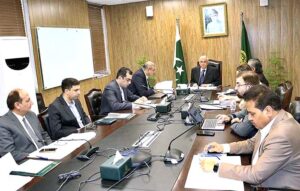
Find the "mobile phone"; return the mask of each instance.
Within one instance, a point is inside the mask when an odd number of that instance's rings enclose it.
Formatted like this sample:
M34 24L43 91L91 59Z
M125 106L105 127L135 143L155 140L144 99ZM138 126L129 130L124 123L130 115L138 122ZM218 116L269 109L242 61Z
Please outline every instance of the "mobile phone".
M42 148L42 150L41 148L39 152L45 152L56 151L57 148Z
M196 132L197 136L214 136L215 134L215 132L206 130L199 130Z

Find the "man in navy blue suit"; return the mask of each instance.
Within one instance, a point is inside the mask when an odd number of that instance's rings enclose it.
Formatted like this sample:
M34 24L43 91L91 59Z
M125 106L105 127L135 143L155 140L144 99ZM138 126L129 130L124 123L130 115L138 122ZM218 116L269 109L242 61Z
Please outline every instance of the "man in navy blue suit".
M219 86L220 84L220 77L219 72L216 68L208 66L208 60L207 56L203 55L201 57L200 55L198 66L192 68L191 75L191 79L190 83L199 85L206 84L212 84L216 86Z
M73 133L77 133L79 129L83 127L91 121L84 111L81 104L79 100L80 92L80 83L77 79L71 78L67 78L62 81L61 89L63 93L58 97L55 100L48 108L49 116L49 123L51 131L51 137L54 139L58 139L62 137L68 136L68 135Z
M144 96L140 97L138 96L133 94L128 88L131 82L132 78L132 72L129 68L123 67L122 67L118 70L117 74L116 79L111 81L104 89L101 101L101 109L100 114L103 115L107 115L108 113L123 110L129 110L134 109L139 107L132 102L138 103L142 103L148 99Z
M143 66L133 74L132 79L132 81L128 88L134 94L139 96L143 96L147 97L152 95L156 92L149 86L149 84L148 80L149 76L153 76L155 73L156 68L154 63L150 61L146 61Z

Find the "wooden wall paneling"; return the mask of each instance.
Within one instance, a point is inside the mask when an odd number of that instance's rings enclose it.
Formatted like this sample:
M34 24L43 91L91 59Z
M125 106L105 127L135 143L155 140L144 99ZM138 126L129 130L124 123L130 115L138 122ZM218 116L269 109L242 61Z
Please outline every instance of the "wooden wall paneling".
M217 0L195 0L191 1L179 0L158 0L154 1L105 7L108 31L109 50L112 75L105 78L85 80L81 83L82 94L90 88L95 87L104 88L105 84L115 77L117 70L122 66L130 67L134 71L138 69L136 62L139 57L146 56L157 64L157 80L175 79L173 64L176 17L180 19L181 37L185 60L189 79L191 68L195 66L200 54L205 53L211 58L223 60L223 85L235 85L235 68L239 65L240 39L241 26L240 21L240 12L244 11L244 18L251 46L252 55L262 60L264 69L268 67L270 52L277 51L285 59L289 77L294 85L294 95L300 95L298 68L300 57L298 53L300 37L299 31L300 25L296 18L300 17L300 1L294 0L275 0L269 1L269 7L259 7L259 0L227 0L223 1ZM35 39L35 26L88 27L87 3L83 0L29 0L31 27ZM228 24L229 36L221 37L203 38L201 33L200 16L200 5L215 3L227 2ZM55 97L61 93L59 87L45 92L46 104L52 102ZM146 19L145 10L146 5L153 5L154 15L153 19ZM38 73L39 86L41 90L41 77ZM37 62L37 71L39 66ZM36 48L34 43L35 53Z
M40 92L42 93L45 100L45 104L48 105L53 102L55 98L61 94L61 87L54 88L47 90L43 90L42 83L42 79L38 54L36 38L36 27L40 26L47 27L61 27L84 28L88 28L89 26L87 4L85 0L28 0L28 5L30 17L30 22L32 35L34 54L36 62L36 67L39 89ZM81 82L81 94L80 99L83 106L87 112L85 101L83 95L93 88L99 88L103 89L105 85L111 80L110 76L99 79L88 79ZM83 65L84 68L84 62Z

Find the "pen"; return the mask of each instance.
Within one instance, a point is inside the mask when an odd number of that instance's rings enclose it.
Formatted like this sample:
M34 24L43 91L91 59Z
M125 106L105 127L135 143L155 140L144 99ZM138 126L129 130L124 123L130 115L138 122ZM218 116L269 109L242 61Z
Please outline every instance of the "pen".
M48 158L40 156L36 156L38 159L43 160L50 160Z

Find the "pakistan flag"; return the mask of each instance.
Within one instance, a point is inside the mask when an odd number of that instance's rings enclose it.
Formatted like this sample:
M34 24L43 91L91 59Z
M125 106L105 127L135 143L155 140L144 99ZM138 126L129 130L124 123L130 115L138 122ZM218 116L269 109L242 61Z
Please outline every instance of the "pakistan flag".
M249 42L247 33L245 25L243 20L242 19L242 24L241 41L241 45L240 60L240 64L242 64L247 63L247 62L251 57L250 45Z
M175 69L176 73L176 84L186 84L188 83L186 70L185 63L183 55L182 47L181 42L178 26L176 23L176 37L175 44L174 61L173 68Z

